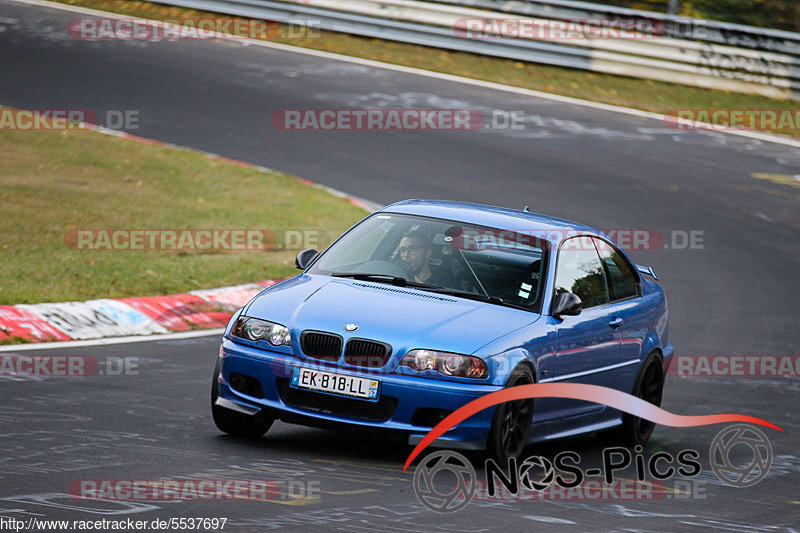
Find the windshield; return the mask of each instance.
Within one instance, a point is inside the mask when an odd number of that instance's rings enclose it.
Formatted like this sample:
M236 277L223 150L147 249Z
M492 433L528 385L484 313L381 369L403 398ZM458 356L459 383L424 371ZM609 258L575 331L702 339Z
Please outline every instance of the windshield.
M536 311L540 309L546 261L547 243L528 234L473 225L460 222L409 215L379 213L368 218L346 234L320 257L308 271L313 274L367 277L374 276L374 281L405 282L425 290L439 290L469 297Z

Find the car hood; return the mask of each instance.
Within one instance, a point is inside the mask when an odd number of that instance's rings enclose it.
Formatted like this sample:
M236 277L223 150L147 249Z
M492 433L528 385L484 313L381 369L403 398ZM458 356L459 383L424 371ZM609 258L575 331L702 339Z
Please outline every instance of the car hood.
M244 311L245 315L275 322L287 326L296 340L303 330L327 331L341 335L345 342L352 337L374 340L391 344L393 354L405 354L409 349L420 348L470 354L494 340L539 319L539 314L482 302L392 285L325 276L304 274L268 289L254 299ZM359 328L353 332L344 331L345 324L356 324Z

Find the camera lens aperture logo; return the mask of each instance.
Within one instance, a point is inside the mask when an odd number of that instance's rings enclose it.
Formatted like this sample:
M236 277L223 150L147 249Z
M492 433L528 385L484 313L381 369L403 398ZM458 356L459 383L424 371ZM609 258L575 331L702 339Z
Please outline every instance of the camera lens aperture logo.
M773 455L771 444L765 434L753 426L742 424L726 427L714 437L709 452L709 458L712 469L720 480L728 484L739 488L753 486L762 480L768 473L772 463ZM746 446L751 450L746 454L751 457L749 464L740 465L734 456L741 455Z
M533 457L529 457L523 461L519 469L520 482L524 488L534 491L542 491L551 486L554 479L555 473L553 465L551 461L544 457L538 456ZM539 481L535 481L535 476L531 471L543 471L543 475Z
M414 473L414 489L419 501L429 509L439 512L454 512L466 506L471 500L477 488L477 479L475 470L471 463L463 455L447 450L433 452L420 462ZM440 492L434 484L434 477L441 473L450 473L440 476L438 488L447 487L446 492Z

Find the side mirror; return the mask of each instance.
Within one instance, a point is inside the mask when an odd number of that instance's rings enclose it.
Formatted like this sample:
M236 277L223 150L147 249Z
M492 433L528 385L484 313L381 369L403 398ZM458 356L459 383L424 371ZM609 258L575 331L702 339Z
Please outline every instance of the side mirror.
M310 248L300 251L296 257L295 264L296 268L301 270L305 270L311 263L316 257L319 253L317 250Z
M582 309L582 300L575 294L567 292L563 292L556 295L553 301L553 307L551 311L551 315L557 317L564 315L569 315L573 316L581 314Z

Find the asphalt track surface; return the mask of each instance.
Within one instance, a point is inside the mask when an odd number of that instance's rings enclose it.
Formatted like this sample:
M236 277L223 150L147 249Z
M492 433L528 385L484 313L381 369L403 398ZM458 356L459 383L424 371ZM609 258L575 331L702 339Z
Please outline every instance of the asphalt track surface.
M0 104L20 108L138 110L140 127L130 133L229 156L295 174L380 203L412 197L455 199L515 207L530 203L535 211L576 220L605 229L649 229L668 235L675 231L702 231L703 248L632 251L635 261L655 267L671 302L671 340L682 355L789 355L797 353L797 287L800 280L800 190L750 177L753 172L795 174L800 166L800 152L795 148L718 133L674 131L657 121L308 55L228 42L81 42L69 37L64 28L76 13L0 0ZM739 531L792 531L800 525L798 378L668 378L663 407L679 414L743 413L762 417L784 428L785 434L766 429L776 456L768 477L753 487L739 489L722 484L708 467L708 446L720 427L680 429L659 427L646 453L697 449L704 467L687 499L672 492L656 500L474 502L455 514L434 513L422 507L413 493L411 473L400 472L410 448L401 442L277 423L262 440L248 441L221 435L211 423L208 394L219 338L199 338L36 351L25 353L96 356L105 375L82 378L4 379L0 384L0 517L83 520L132 518L227 517L226 531L455 531L488 532L564 528L586 531L686 531L702 528ZM526 128L467 132L285 132L272 129L269 118L276 109L367 108L460 108L524 112ZM283 496L270 502L217 501L96 503L74 499L64 494L75 479L119 479L204 478L211 477L279 480ZM591 435L531 448L530 453L552 456L562 450L578 450L586 466L597 462L605 442ZM127 357L138 362L137 373L113 375L109 357Z

